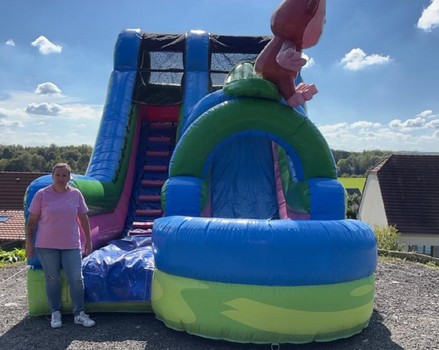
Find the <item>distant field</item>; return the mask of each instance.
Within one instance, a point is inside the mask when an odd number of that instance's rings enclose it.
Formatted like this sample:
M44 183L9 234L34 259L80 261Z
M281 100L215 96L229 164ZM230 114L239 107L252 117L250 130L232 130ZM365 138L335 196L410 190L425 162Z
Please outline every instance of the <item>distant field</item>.
M341 177L337 179L342 183L345 188L357 188L362 192L363 190L366 179L367 178L341 178Z

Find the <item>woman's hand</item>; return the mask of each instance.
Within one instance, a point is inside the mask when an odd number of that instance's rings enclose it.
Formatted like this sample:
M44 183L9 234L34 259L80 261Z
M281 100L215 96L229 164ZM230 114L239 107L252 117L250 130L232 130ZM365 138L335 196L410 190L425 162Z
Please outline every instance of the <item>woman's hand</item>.
M33 257L35 253L35 249L33 244L27 243L26 244L25 250L26 256L26 258L29 259Z
M92 243L90 231L90 225L88 216L85 212L85 214L79 214L78 217L82 230L85 236L84 256L85 256L89 255L92 251Z
M84 250L84 256L88 256L92 251L92 244L91 240L86 240Z
M34 237L38 221L39 221L40 216L36 214L30 213L25 227L26 238L25 243L25 251L27 259L28 259L32 258L35 254Z

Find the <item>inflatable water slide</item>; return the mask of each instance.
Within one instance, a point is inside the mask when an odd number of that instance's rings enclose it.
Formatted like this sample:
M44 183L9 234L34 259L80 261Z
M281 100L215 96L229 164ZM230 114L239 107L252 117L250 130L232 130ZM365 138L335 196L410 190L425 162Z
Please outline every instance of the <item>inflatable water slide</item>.
M337 180L334 159L325 139L308 117L305 106L291 108L283 100L276 86L254 73L254 61L271 37L214 35L201 31L193 31L183 34L154 34L131 29L120 32L115 46L114 65L100 127L86 175L73 174L71 185L81 190L90 209L90 220L95 251L82 261L86 292L86 311L91 312L152 312L168 327L204 337L239 342L268 343L304 343L314 341L328 341L357 334L367 326L373 310L374 275L377 259L376 239L372 230L360 221L345 219L345 189ZM29 315L49 313L44 291L44 277L37 258L29 259L28 282ZM51 183L51 175L34 180L25 194L26 215L31 199L37 190ZM63 277L63 310L72 310L66 281Z

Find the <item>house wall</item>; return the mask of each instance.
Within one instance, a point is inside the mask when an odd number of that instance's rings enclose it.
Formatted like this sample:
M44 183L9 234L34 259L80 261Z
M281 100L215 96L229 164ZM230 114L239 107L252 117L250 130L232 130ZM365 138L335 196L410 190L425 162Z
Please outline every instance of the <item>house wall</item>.
M399 241L400 244L403 245L403 249L406 250L409 245L428 246L433 247L433 256L439 257L439 235L435 235L409 234L400 234Z
M359 219L365 222L371 226L380 225L388 225L387 217L386 217L384 205L378 179L376 174L369 174L367 177L360 204L358 215Z

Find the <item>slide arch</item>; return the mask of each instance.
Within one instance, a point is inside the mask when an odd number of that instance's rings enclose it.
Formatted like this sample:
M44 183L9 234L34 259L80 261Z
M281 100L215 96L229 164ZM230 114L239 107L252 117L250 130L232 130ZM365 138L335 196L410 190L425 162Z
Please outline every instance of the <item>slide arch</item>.
M226 101L210 109L197 119L186 131L179 142L171 160L169 172L170 177L179 176L190 176L198 178L203 178L204 173L208 158L217 145L227 138L244 131L255 130L266 132L269 137L283 147L289 156L296 161L300 161L301 165L296 175L299 181L303 181L313 178L336 178L336 172L331 152L325 140L315 125L306 117L298 113L293 109L278 102L264 99L244 98L237 100ZM202 139L203 148L199 146Z

